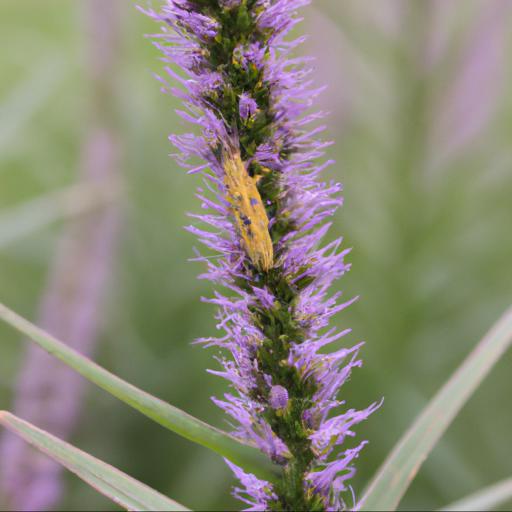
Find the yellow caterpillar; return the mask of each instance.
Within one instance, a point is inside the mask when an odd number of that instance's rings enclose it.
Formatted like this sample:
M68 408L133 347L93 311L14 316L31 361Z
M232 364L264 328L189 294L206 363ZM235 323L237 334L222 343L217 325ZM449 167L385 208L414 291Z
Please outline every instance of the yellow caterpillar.
M244 165L238 150L230 149L223 152L224 184L226 188L227 199L236 222L238 232L242 240L242 245L255 267L263 271L269 270L273 264L273 246L268 227L269 221L259 192L256 185L257 180L249 175Z

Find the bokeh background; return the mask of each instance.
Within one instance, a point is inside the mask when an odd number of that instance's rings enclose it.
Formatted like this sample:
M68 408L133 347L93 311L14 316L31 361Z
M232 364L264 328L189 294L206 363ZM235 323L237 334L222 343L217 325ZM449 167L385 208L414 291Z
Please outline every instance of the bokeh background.
M366 340L364 368L355 373L342 395L352 407L362 407L384 395L384 405L358 432L371 441L358 463L355 489L359 493L407 426L512 299L512 117L512 0L314 0L299 28L310 36L301 51L315 56L315 81L328 84L319 106L330 111L328 136L337 142L328 153L339 162L327 175L345 183L345 205L335 219L331 237L342 234L351 252L352 271L335 286L348 296L360 295L360 300L336 319L339 325L353 327L352 341ZM195 279L202 267L188 261L197 243L184 229L186 213L200 208L193 194L200 178L188 176L169 158L168 134L189 128L175 116L176 100L162 94L151 73L161 71L160 55L143 36L158 29L127 0L0 0L0 301L76 345L117 375L217 426L226 427L226 420L209 398L224 391L224 381L205 372L215 353L190 344L196 337L214 334L213 308L198 300L212 291L209 284ZM236 509L229 493L232 477L220 458L168 432L101 391L72 378L9 329L0 324L0 408L14 410L196 510ZM508 353L465 408L421 470L401 506L407 510L432 509L512 474L512 356ZM66 472L60 489L46 460L0 433L0 509L46 503L63 510L108 510L116 507Z

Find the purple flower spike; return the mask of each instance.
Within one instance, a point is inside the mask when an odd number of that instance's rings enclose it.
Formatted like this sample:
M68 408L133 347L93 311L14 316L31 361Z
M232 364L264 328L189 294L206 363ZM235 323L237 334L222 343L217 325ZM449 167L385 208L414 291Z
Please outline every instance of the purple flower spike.
M353 368L360 367L359 346L341 349L333 345L350 330L327 329L331 318L354 301L339 302L341 293L329 293L330 285L350 268L339 240L320 246L330 226L330 219L342 203L339 183L323 182L318 178L331 161L320 162L329 143L315 138L324 129L316 123L323 116L310 110L320 89L311 88L311 69L306 67L307 60L290 54L304 39L286 40L285 36L300 21L295 12L310 0L166 0L160 12L147 11L164 28L154 41L170 65L165 71L181 88L166 86L185 106L177 113L196 127L200 135L188 134L169 137L179 151L176 159L190 173L201 173L205 183L197 192L204 213L192 216L203 224L188 227L209 250L196 258L207 266L203 277L223 288L206 301L218 305L217 324L222 336L199 340L207 346L217 346L223 354L217 359L223 368L212 372L228 380L232 391L213 401L235 421L235 436L258 447L283 469L275 482L263 481L227 462L242 485L233 494L253 510L344 510L343 496L349 488L346 482L354 473L353 463L367 441L352 444L353 426L367 418L378 406L374 404L362 411L345 410L337 395Z

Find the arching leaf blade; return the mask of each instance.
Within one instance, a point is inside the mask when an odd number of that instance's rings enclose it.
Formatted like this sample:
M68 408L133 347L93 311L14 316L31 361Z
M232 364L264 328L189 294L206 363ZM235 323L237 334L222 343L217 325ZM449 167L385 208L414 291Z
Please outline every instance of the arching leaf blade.
M212 450L258 476L269 480L273 479L277 469L258 449L242 443L227 433L208 424L130 384L114 375L15 313L4 305L0 303L0 318L8 324L26 336L52 355L56 357L82 375L90 381L161 425L187 439Z
M512 342L512 308L509 308L478 344L461 365L435 396L396 445L369 485L359 505L359 509L365 511L379 510L394 511L425 460L436 444L468 399L481 383Z
M185 507L111 466L21 419L8 412L0 411L0 424L21 437L26 441L78 476L96 490L127 510L134 511L183 511L190 510Z
M441 509L442 512L447 512L484 511L494 510L498 507L512 501L512 478L509 478L484 488Z

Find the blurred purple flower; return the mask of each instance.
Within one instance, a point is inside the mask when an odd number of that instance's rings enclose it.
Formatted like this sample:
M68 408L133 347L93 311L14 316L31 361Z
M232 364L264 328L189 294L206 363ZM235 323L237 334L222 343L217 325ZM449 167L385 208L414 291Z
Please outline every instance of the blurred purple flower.
M284 36L300 21L295 12L310 0L167 0L160 12L144 11L164 26L154 40L167 62L179 66L184 76L171 67L165 68L169 76L183 86L179 90L160 78L165 88L184 101L184 109L176 112L199 128L201 133L169 137L180 152L176 158L191 173L201 172L205 185L197 191L206 213L192 216L211 228L188 227L218 258L198 255L197 260L204 262L208 271L200 277L213 281L225 289L205 301L218 305L218 326L226 335L201 340L205 345L226 348L232 357L218 357L224 369L212 372L227 379L235 391L213 401L236 421L236 436L255 444L284 469L278 482L264 482L228 462L244 488L236 488L234 495L251 506L248 510L336 510L346 508L341 495L354 471L352 463L366 442L348 450L343 441L355 435L351 427L368 417L378 407L376 403L362 411L350 410L340 413L337 393L354 368L362 365L358 357L359 347L321 352L350 331L326 330L331 317L354 301L338 304L341 293L329 294L330 285L351 267L343 261L348 251L340 251L341 239L319 247L330 226L328 220L342 202L339 183L318 181L319 174L333 162L316 163L330 143L315 138L325 127L305 128L324 116L309 110L320 90L312 87L311 70L303 66L307 60L290 54L305 39L286 40ZM197 157L207 163L198 166Z
M44 329L67 342L72 348L89 357L93 355L102 330L103 316L102 302L106 292L117 242L121 212L116 201L71 222L64 230L40 305L39 323ZM105 3L101 0L91 0L86 6L89 59L87 69L94 98L90 105L95 114L82 147L80 179L85 182L96 183L104 189L118 189L120 148L118 138L112 127L111 113L103 107L103 99L111 101L115 90L112 71L117 56L121 33L122 3L118 0ZM81 376L35 345L29 345L19 373L14 399L14 410L16 414L63 439L69 439L78 424L86 390L86 383ZM12 510L27 511L53 510L62 497L64 484L61 477L62 467L45 455L35 452L24 440L6 431L0 439L0 486L0 492Z
M502 90L506 56L506 30L512 10L512 4L506 0L488 0L479 3L474 22L474 27L469 33L468 42L463 47L454 78L447 84L437 112L437 129L434 134L433 145L436 149L435 166L439 167L473 141L480 135L497 111ZM433 38L434 45L438 46L436 55L432 56L438 60L446 49L447 43L442 44L451 32L445 26L445 32L438 26ZM455 19L458 11L456 2L442 3L436 4L439 25L448 17L450 9Z

